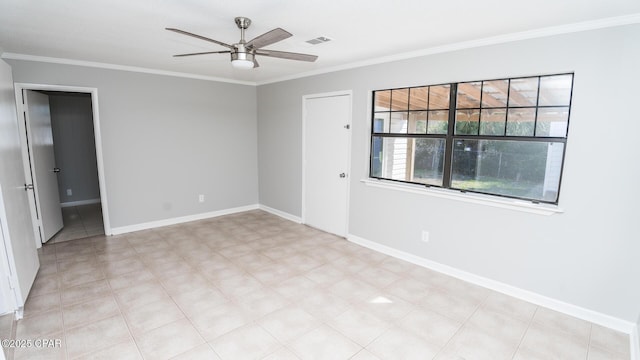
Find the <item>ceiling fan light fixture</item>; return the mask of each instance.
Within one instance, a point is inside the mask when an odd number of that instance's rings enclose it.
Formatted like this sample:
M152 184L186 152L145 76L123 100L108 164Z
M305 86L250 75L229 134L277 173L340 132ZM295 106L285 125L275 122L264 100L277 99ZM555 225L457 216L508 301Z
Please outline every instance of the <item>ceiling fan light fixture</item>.
M237 60L232 60L231 63L234 68L241 69L251 69L255 66L254 65L253 61L241 59L235 59Z
M241 69L250 69L254 68L254 54L246 52L236 52L231 54L231 63L234 68Z

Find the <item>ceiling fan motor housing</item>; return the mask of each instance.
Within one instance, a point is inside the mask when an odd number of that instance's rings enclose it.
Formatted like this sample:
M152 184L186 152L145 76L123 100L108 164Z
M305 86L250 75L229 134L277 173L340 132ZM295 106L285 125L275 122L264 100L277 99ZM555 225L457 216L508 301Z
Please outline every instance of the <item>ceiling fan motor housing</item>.
M231 51L231 59L232 61L237 60L247 60L253 62L254 60L254 53L252 52L247 51L247 49L244 44L239 43L235 45L235 51Z

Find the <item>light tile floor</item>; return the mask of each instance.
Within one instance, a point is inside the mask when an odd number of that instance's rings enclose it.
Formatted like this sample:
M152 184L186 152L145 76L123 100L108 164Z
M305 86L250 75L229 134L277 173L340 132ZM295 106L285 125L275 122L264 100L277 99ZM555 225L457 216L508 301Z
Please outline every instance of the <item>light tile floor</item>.
M0 316L0 339L11 339L15 336L13 334L15 321L14 320L14 314L8 314ZM12 353L11 348L5 347L2 350L4 351L5 357L9 357Z
M104 231L101 203L67 207L62 207L62 213L64 226L62 230L47 242L52 244L65 241L85 238L98 235L103 235Z
M110 237L99 236L43 246L40 252L41 267L25 308L25 318L17 323L17 337L23 339L60 339L61 347L16 349L16 359L294 359L438 359L557 359L568 360L629 359L629 339L626 335L386 256L317 230L287 221L262 211L252 211L190 223Z

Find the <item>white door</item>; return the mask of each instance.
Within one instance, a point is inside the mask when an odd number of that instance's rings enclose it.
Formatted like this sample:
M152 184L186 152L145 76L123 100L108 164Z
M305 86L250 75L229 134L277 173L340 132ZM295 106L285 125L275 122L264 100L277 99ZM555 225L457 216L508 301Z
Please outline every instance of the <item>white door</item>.
M311 226L341 236L346 236L347 232L348 210L348 200L351 109L351 93L346 93L323 96L305 96L304 101L304 152L303 167L304 171L303 186L304 190L303 199L303 219L305 223Z
M17 309L15 292L11 286L11 282L7 281L0 281L0 316L13 312ZM6 250L6 242L3 229L5 220L0 215L0 278L11 278L12 270L9 266L9 256ZM0 187L0 197L2 196L1 191L1 184ZM0 207L4 206L0 201Z
M42 244L47 241L63 228L63 222L58 187L57 176L58 170L55 164L50 112L49 99L47 95L30 90L25 90L25 101L27 132L31 164L31 172L35 189L36 210L39 224Z
M0 280L5 281L5 276L9 277L15 296L14 307L18 308L23 306L34 280L39 267L39 263L29 207L28 196L29 192L24 189L25 180L20 138L21 136L16 115L16 106L11 69L4 61L0 60L0 129L0 175L0 229L2 233L0 246L3 246L2 256L7 258L7 263L0 259L0 276Z

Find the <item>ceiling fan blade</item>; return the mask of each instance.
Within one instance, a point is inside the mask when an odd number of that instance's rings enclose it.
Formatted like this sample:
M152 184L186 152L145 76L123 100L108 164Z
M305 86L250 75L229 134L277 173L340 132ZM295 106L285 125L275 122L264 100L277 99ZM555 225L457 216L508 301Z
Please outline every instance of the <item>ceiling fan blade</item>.
M288 38L292 36L292 34L281 28L277 28L258 36L250 41L245 45L248 47L253 47L254 49L258 49L283 40Z
M228 48L233 49L233 46L219 41L202 36L178 29L174 28L164 28L167 30L181 34L197 38L206 41L214 43Z
M279 58L295 60L301 61L314 62L319 56L313 55L296 53L279 51L261 49L255 53L259 55Z
M173 57L181 57L198 55L213 54L228 53L232 52L228 50L225 51L216 51L204 52L190 53L173 55Z

